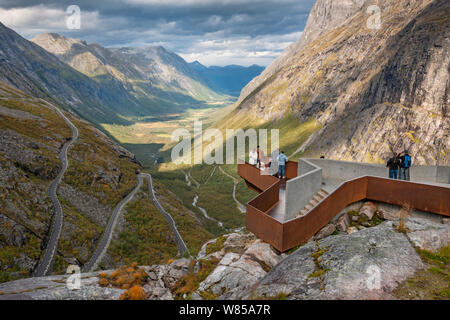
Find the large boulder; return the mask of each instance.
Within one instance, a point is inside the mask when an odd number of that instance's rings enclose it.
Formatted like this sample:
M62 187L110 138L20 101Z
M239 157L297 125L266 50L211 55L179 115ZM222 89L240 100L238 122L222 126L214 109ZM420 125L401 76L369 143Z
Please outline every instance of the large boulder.
M332 236L315 243L311 242L305 245L272 269L258 284L249 296L260 298L275 298L281 295L286 296L290 299L392 299L391 294L398 284L414 274L425 266L405 235L396 231L392 222L386 222L378 226L362 230L353 234Z
M77 290L73 290L66 284L69 276L52 276L48 277L24 279L6 283L0 285L0 300L118 300L125 290L102 287L99 284L99 280L98 273L90 273L88 274L81 274L81 287Z

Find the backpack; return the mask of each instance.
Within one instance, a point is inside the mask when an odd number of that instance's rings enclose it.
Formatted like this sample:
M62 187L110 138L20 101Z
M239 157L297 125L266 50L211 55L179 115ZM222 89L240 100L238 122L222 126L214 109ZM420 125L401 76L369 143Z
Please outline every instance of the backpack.
M407 155L404 156L404 160L403 167L406 168L410 168L411 166L411 156Z

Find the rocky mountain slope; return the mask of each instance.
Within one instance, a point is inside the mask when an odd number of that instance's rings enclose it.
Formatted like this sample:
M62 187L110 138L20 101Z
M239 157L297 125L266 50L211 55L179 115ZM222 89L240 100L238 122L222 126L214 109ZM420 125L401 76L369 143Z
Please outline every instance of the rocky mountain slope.
M400 152L407 148L412 153L416 164L449 164L450 138L449 96L450 44L448 36L450 32L449 5L446 0L394 1L383 0L378 2L381 12L381 29L369 29L366 22L371 16L367 11L370 1L342 1L318 0L312 12L301 40L289 49L270 67L244 89L237 107L233 114L221 122L221 126L232 127L244 124L252 124L275 128L287 120L294 128L282 136L281 144L294 154L299 155L307 153L312 156L324 155L328 158L358 161L382 162L394 151ZM314 124L315 128L309 131L309 140L299 136L296 149L291 140L292 134L307 123Z
M59 104L66 109L70 110L90 121L128 123L118 114L131 115L140 111L136 100L128 94L124 87L120 85L110 86L98 83L62 62L57 57L31 42L23 38L12 30L0 23L0 38L2 45L0 49L0 80L33 96L46 99ZM127 114L127 107L131 111Z
M96 44L89 45L80 40L66 38L53 34L45 34L33 39L38 45L23 38L12 30L0 23L0 38L2 45L0 49L0 80L36 97L47 99L94 123L123 124L131 124L129 120L156 114L175 112L194 106L227 101L230 97L214 92L199 75L195 73L182 58L160 47L109 50Z
M49 185L59 173L62 165L58 156L61 148L71 136L71 129L45 100L35 98L0 82L0 278L0 282L31 276L45 250L55 209L48 194ZM112 141L107 136L87 122L69 113L65 114L78 129L79 137L68 151L68 168L57 191L64 217L62 230L57 247L57 254L53 269L55 273L64 273L69 264L84 265L93 253L115 207L137 186L136 170L141 170L133 155ZM128 261L143 264L163 263L177 256L177 246L167 223L156 208L143 186L137 196L125 207L114 233L112 243L101 265L106 268L117 267ZM194 253L200 249L201 245L213 237L201 227L194 214L186 209L178 199L163 185L156 183L156 194L163 207L171 214L190 250ZM138 254L134 248L140 248Z
M113 86L120 84L138 101L141 107L159 113L167 108L177 111L193 105L227 99L226 96L218 94L209 87L203 78L199 75L179 56L161 47L124 48L114 49L105 48L95 43L89 44L81 40L69 38L57 34L47 33L36 36L31 41L57 56L60 60L82 73L100 83L104 83Z

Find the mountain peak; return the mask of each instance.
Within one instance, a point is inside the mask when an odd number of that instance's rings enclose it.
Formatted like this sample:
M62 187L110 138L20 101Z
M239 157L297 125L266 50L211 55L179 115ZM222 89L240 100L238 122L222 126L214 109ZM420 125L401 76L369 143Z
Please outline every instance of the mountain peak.
M38 35L30 40L32 42L38 45L48 51L58 56L67 53L71 50L74 45L78 45L83 47L87 47L87 43L83 40L71 38L55 33L44 33Z

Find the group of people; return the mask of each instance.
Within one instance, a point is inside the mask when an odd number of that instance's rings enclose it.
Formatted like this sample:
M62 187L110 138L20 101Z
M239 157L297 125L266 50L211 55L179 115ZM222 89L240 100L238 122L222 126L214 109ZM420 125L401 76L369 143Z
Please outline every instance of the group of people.
M278 153L278 149L272 156L272 158L265 156L259 145L256 150L252 150L249 155L249 163L255 166L260 169L262 168L265 169L266 167L271 168L273 159L276 158L278 165L278 177L281 179L286 179L286 165L289 160L283 151L280 153ZM407 151L405 151L401 154L396 153L387 161L387 166L389 169L389 178L392 179L410 181L410 169L412 165L412 158ZM321 157L322 160L326 157Z
M401 154L396 153L388 160L387 165L389 169L389 178L392 179L410 181L410 169L412 165L412 159L407 150Z
M265 156L263 151L261 149L259 145L256 150L252 150L249 155L250 160L249 161L250 164L255 166L260 169L262 168L265 169L266 167L271 168L272 166L273 159L276 159L278 166L278 177L281 179L286 179L286 165L288 161L289 161L283 150L280 154L278 150L273 153L271 158Z

